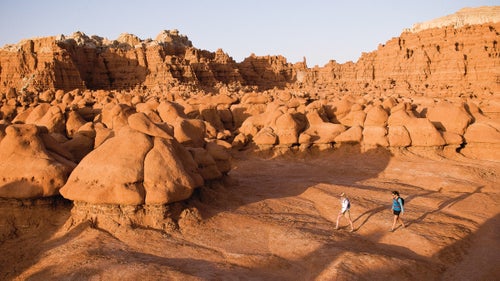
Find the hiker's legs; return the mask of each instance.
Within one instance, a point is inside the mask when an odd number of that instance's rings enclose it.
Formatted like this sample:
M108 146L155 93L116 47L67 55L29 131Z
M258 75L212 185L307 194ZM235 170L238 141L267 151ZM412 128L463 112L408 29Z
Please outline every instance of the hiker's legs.
M351 227L351 231L355 230L354 229L352 220L350 215L350 211L348 209L347 213L347 217L349 221Z
M393 224L391 230L394 230L398 219L399 217L399 215L394 215Z
M340 219L343 215L342 211L341 213L340 211L337 217L336 225L335 229L338 229Z
M398 215L398 219L401 223L404 228L405 226L405 225L401 217L399 216Z

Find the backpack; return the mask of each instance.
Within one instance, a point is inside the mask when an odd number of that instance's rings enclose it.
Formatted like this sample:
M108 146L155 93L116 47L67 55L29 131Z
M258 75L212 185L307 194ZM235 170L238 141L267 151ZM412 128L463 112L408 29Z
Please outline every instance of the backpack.
M402 205L404 206L404 198L400 197L399 197L401 200Z

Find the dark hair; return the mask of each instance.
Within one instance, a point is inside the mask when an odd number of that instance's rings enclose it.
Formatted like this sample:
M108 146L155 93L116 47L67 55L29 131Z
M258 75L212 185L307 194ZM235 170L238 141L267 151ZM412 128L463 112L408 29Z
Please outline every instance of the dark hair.
M394 195L399 196L399 192L397 191L392 191L393 196Z

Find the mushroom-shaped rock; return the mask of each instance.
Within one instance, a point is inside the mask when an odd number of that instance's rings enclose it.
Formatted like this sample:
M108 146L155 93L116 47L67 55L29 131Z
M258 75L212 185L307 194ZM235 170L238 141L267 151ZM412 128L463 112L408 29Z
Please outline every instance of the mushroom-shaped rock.
M457 134L462 135L465 133L465 130L472 120L472 118L465 108L464 104L458 105L446 102L441 102L436 105L428 109L427 117L439 130Z
M278 138L271 127L266 127L262 129L253 137L253 139L254 143L258 145L275 145L277 142Z
M196 119L179 119L174 125L174 137L182 144L186 146L193 147L203 147L205 143L204 137L206 132L206 126L204 121Z
M157 111L159 115L164 122L173 123L174 123L177 118L183 118L181 119L187 118L184 112L184 108L179 104L171 102L164 101L159 104L157 108Z
M404 125L408 131L412 142L412 146L442 146L446 144L445 140L434 126L428 119L424 118L410 118Z
M71 174L66 184L61 188L60 192L65 198L76 201L81 201L96 204L112 204L135 205L143 204L145 196L143 183L144 177L144 160L147 153L154 146L151 138L142 133L125 126L117 132L116 136L109 139L91 152L81 161Z
M58 194L59 189L63 186L71 171L75 167L74 163L60 156L47 150L41 137L42 131L34 125L28 124L17 124L8 126L5 130L6 135L0 143L0 197L19 198L32 198L50 196Z
M409 134L407 130L404 126L388 126L388 134L387 139L388 137L389 145L392 147L406 147L411 145L411 139Z
M362 141L363 135L363 129L361 126L357 125L350 128L338 135L334 140L337 143L359 143Z
M136 113L129 116L128 121L129 125L131 128L148 135L168 139L174 138L171 136L164 130L150 120L144 113L140 112L141 113Z
M387 137L387 131L386 127L382 126L366 126L363 130L363 144L369 146L377 146L388 147L389 143Z
M374 106L367 112L365 121L364 122L364 126L386 126L387 124L388 116L387 112L383 109L381 105L376 105L378 106Z
M144 160L144 178L145 200L145 204L166 204L178 201L184 200L190 197L194 189L203 184L203 180L196 170L196 164L187 150L174 139L154 138L154 147L149 151Z
M295 119L293 115L289 113L285 113L280 116L276 119L275 130L277 137L278 135L278 140L279 144L284 145L290 145L298 143L298 136L300 132L304 129L304 125Z

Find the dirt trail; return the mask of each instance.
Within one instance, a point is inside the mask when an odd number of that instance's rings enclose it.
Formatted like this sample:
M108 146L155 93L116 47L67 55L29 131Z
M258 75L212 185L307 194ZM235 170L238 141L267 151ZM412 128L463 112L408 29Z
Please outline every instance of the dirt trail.
M184 205L190 210L179 222L179 230L168 233L146 228L108 227L86 223L69 227L71 219L68 208L56 208L39 218L48 219L49 224L40 223L38 228L22 231L3 241L0 248L4 254L0 259L0 279L11 280L138 280L389 280L490 280L499 278L500 273L494 262L500 259L499 225L500 211L500 196L498 191L499 163L481 162L457 157L451 159L430 151L399 152L396 156L382 149L355 154L351 149L314 156L286 156L270 159L237 155L230 176L232 184L218 185L201 191ZM403 218L409 227L391 232L390 190L398 190L405 198L406 213ZM355 232L349 233L346 220L341 221L341 230L334 230L336 216L340 207L338 194L346 192L351 200Z

